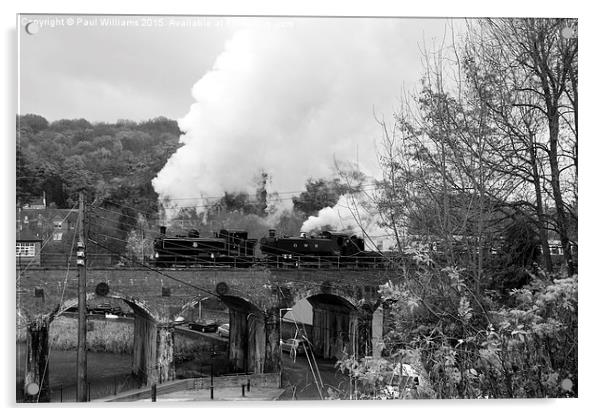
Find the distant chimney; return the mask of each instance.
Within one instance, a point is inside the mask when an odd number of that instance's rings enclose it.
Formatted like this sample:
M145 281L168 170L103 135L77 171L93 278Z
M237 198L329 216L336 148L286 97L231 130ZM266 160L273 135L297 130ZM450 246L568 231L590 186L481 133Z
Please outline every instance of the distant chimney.
M160 235L165 236L166 234L166 226L160 226Z
M275 238L276 232L276 230L274 229L269 229L268 232L268 236L271 238Z

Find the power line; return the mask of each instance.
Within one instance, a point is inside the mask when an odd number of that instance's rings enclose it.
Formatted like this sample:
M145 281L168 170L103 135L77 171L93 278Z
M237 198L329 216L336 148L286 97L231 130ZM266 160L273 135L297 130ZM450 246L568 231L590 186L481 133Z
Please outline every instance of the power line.
M342 255L337 256L335 255L329 256L325 255L321 256L300 253L296 251L283 249L277 246L271 246L263 243L262 247L266 247L269 249L277 249L281 254L292 255L291 260L297 258L300 263L302 257L306 262L317 261L321 261L327 263L341 263L345 264L351 260L356 260L381 259L385 257L382 253L361 251L361 253L374 253L374 256ZM203 238L199 238L183 237L198 245L194 248L200 253L196 254L186 254L173 250L179 248L191 250L191 246L176 242L177 238L168 238L172 247L172 251L164 247L160 247L163 252L186 260L187 259L201 262L212 263L210 260L204 261L198 258L199 254L208 254L212 251L227 251L227 242L224 238L224 246L217 247L207 242L203 243ZM127 244L129 241L116 237L101 233L94 233L94 235L103 237L122 242ZM244 257L249 257L244 255L231 254L232 257L241 257L240 262L241 264L245 262ZM248 240L238 239L240 244L244 244ZM270 258L270 254L262 253ZM208 250L203 253L203 249ZM307 260L308 256L312 260Z
M129 257L115 251L101 244L94 240L89 238L89 241L96 245L109 251L119 255L124 258L145 268L168 278L203 292L219 298L217 294L205 289L169 275L155 268L149 266L141 262L135 260Z
M197 254L188 254L173 250L179 248L190 250L190 246L183 244L177 244L177 237L169 239L172 246L172 251L161 246L161 249L165 254L175 256L174 263L180 261L187 262L192 261L200 264L213 265L216 261L199 258L199 255L206 255L213 251L226 251L228 243L224 240L224 246L217 247L207 242L203 242L204 238L187 238L192 242L202 246L199 250ZM268 246L266 247L276 249L282 254L290 255L292 260L296 260L299 264L301 261L310 262L314 261L330 264L340 263L347 264L356 261L365 262L371 259L375 261L385 259L390 262L394 260L378 252L373 252L375 256L360 256L356 255L342 256L315 256L299 253L293 250L287 250L274 246ZM101 233L93 233L96 235L128 244L127 240ZM242 256L239 260L241 264L249 261L244 258L250 256ZM246 240L239 239L239 244L243 244ZM228 254L228 256L238 257L235 254ZM270 254L264 253L269 260ZM202 248L207 249L203 254ZM383 235L389 238L390 235Z
M116 220L103 216L100 214L94 214L95 217L103 219L105 221L111 222L115 224L122 224L117 220ZM370 235L371 238L375 238L394 237L394 234L390 234ZM112 211L102 208L98 207L99 209L113 213L117 215L121 215L129 218L138 219L134 217L124 214L120 214L114 211ZM144 231L152 234L157 236L161 234L158 230L148 229ZM126 231L117 227L105 227L107 228L111 228L115 230L124 232ZM179 221L187 221L185 220L176 220Z
M163 206L160 208L167 210L202 208L206 209L213 208L216 204L206 203L201 204L187 205L177 205L173 207ZM217 201L225 197L223 196L205 196L181 198L169 198L166 202L178 201L201 200L215 200ZM140 213L157 215L157 213L153 211L149 211L123 204L112 199L105 199L103 202L122 207L131 209ZM380 185L374 183L372 184L364 184L352 188L364 191L375 190L379 189ZM274 192L278 195L285 194L300 194L308 190L302 190L300 191L292 191ZM284 198L278 197L277 200L282 201L287 201L296 198L296 196L290 196ZM101 207L97 207L102 209Z

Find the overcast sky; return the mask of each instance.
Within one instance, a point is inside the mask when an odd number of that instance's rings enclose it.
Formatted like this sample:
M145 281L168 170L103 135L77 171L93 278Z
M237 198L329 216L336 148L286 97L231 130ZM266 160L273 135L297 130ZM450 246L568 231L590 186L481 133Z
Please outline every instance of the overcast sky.
M276 37L280 32L302 30L306 21L319 20L326 26L346 25L352 38L354 24L342 18L308 19L278 18L160 17L148 18L97 16L24 15L19 29L20 49L20 114L37 113L51 120L66 118L85 118L91 121L114 121L121 119L143 120L161 115L173 118L183 118L193 101L191 90L193 85L211 69L216 59L224 50L226 42L242 27L270 27ZM392 90L415 83L421 69L418 44L442 36L446 21L442 19L385 19L396 21L400 29L398 39L391 39L399 45L396 56L405 62L403 73L399 74L398 85L391 85ZM30 20L39 24L31 30L36 34L28 34L24 26ZM379 19L369 19L378 25Z
M450 22L443 19L356 18L273 18L57 16L21 16L20 39L20 114L36 113L51 121L64 118L84 118L90 121L143 120L161 116L177 119L184 134L180 139L183 144L154 179L152 184L162 200L172 201L220 195L226 192L254 192L259 174L264 171L270 176L269 192L299 191L308 178L332 177L338 162L353 163L371 177L379 172L377 148L383 133L374 116L390 119L399 106L402 89L412 92L422 75L422 48L438 48Z

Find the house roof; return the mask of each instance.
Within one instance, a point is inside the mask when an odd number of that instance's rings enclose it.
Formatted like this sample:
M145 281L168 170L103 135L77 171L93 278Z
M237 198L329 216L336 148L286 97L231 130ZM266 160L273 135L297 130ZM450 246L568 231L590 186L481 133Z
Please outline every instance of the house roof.
M36 198L32 199L28 204L25 205L32 206L41 206L39 205L45 206L45 201L43 197L38 197L40 198Z
M16 241L44 241L53 231L53 223L56 221L74 223L78 215L77 210L63 209L36 209L23 208L18 209L17 216ZM24 221L27 216L27 222Z
M59 209L53 208L39 209L23 208L18 211L17 216L17 220L23 220L26 215L29 221L35 221L40 217L48 221L63 221L65 220L70 221L74 221L77 216L77 210L73 209Z

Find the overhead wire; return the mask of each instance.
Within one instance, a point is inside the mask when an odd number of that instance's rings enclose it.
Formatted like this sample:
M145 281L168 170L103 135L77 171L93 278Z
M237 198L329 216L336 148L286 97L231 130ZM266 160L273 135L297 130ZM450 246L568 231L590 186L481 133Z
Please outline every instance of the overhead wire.
M186 254L179 252L162 248L163 252L180 258L180 261L173 260L176 264L180 262L187 263L194 262L199 263L199 265L214 266L220 263L213 260L205 260L201 258L196 254ZM300 261L302 257L304 261L308 262L315 261L335 264L334 255L330 260L325 256L304 256L296 251L282 249L275 247L279 249L280 254L289 254ZM191 237L179 237L181 238L196 242L197 244L201 244L201 248L206 248L212 250L217 250L221 249L225 251L227 247L221 247L216 249L213 245L203 243L204 237L197 238ZM113 236L100 232L94 232L95 235L124 243L129 243L125 239ZM338 265L342 259L343 263L349 259L366 260L366 257L352 256L346 257L336 256ZM173 248L191 249L188 245L178 244L175 242L173 237L168 237ZM142 230L148 235L157 237L161 235L160 231L148 230ZM97 218L111 221L109 222L118 223L117 221L105 217L100 214L96 214ZM125 230L113 226L109 226L102 224L106 230L106 228L124 232ZM100 207L92 207L117 215L120 213ZM374 253L379 255L373 259L386 257L389 262L393 260L388 256L384 256L383 253ZM382 237L390 237L390 235L382 235ZM121 255L113 250L113 253ZM125 258L128 256L120 256Z
M214 207L216 203L202 203L204 204L182 205L177 204L173 207L166 206L162 206L162 209L166 209L170 210L175 209L205 208L205 209ZM158 215L157 212L145 210L128 205L126 205L113 199L107 199L102 201L113 205L131 209L140 213ZM181 198L170 198L167 203L175 201L200 200L206 200L210 199L218 201L224 197L224 195L220 196L205 196ZM354 187L352 187L362 191L376 190L380 188L380 185L375 183L368 184L362 184ZM300 194L308 190L301 190L299 191L291 191L275 192L275 194ZM278 197L278 200L283 201L292 200L298 196L290 196L283 198Z
M111 222L118 225L119 222L110 218L104 217L99 214L95 214L96 218ZM142 230L146 233L148 233L154 236L160 236L161 232L159 230L147 229ZM371 235L371 238L378 238L393 237L394 235L390 233L387 234ZM116 226L108 226L105 224L100 224L105 228L116 230L122 232L126 231ZM189 238L193 237L179 236L174 236L176 237ZM198 237L201 238L214 238L212 237ZM110 212L115 213L114 210ZM132 228L135 229L136 227ZM134 217L129 217L132 218ZM295 253L297 252L292 252Z
M119 255L124 258L143 267L177 282L193 288L202 292L209 294L213 296L219 297L218 295L208 290L185 281L172 276L160 270L128 257L109 248L92 239L88 238L88 242L89 241L96 245L114 253Z
M95 240L90 240L95 244L115 254L120 255L120 257L124 258L142 266L157 272L161 274L157 269L150 266L142 262L135 260L128 256L120 253L101 244ZM215 266L217 264L215 262L207 260L199 259L195 256L188 256L192 260L198 261L199 265ZM292 282L299 282L316 286L320 286L323 284L316 282L310 282L310 281L291 278L290 277L286 279ZM372 282L373 278L371 277L361 281L364 283ZM171 254L177 254L182 257L186 258L187 256L179 253L172 252ZM347 271L348 269L344 267L336 269L342 271ZM342 283L348 279L341 279ZM295 268L294 268L291 270L300 270ZM207 293L214 294L209 292Z
M191 237L180 237L183 239L188 239L200 245L200 248L217 249L226 250L227 247L217 248L212 245L203 242L204 238L206 240L213 238L211 237L206 238L202 237L197 238ZM292 250L286 250L276 246L270 248L276 249L283 254L289 254L295 257L303 257L303 255L296 251ZM317 256L317 258L338 257L344 260L349 258L366 259L366 257L362 257L351 255L349 256ZM94 234L126 243L129 241L102 233L96 233ZM169 237L171 245L182 248L189 249L191 248L187 245L174 243L174 241L177 237ZM180 256L186 258L186 254L170 251L162 247L162 250L164 250L169 254L179 255ZM161 233L149 230L150 233L159 236ZM238 243L241 244L246 240L235 238L233 240L239 240ZM381 258L383 257L382 253L374 253L379 255L373 258ZM194 259L196 256L190 254L189 258ZM312 239L308 239L309 242Z

